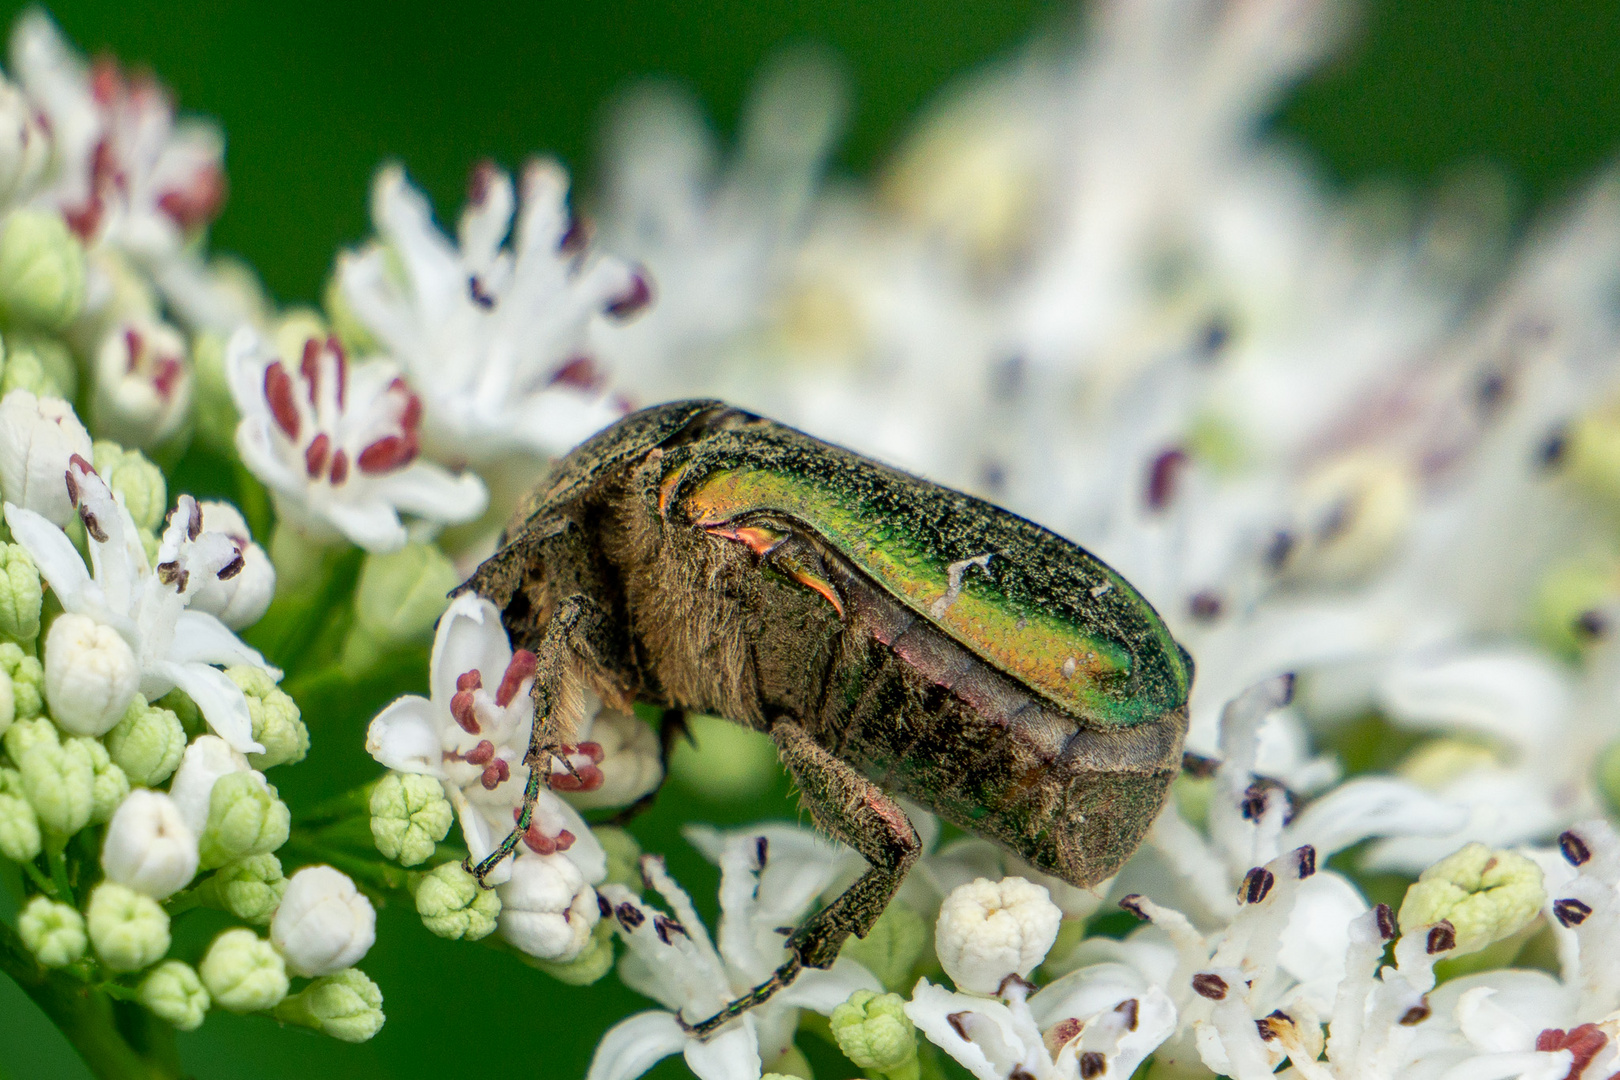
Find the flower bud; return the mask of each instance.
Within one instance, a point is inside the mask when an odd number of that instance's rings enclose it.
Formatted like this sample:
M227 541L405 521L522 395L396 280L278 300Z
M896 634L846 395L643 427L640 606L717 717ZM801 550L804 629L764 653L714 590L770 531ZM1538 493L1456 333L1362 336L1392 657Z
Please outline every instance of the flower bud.
M76 398L78 379L77 361L66 344L53 336L22 330L12 330L5 335L5 365L0 377L0 397L17 389L27 390L42 399L50 398L72 401Z
M202 331L193 336L193 363L195 394L194 421L196 425L195 433L198 440L213 449L224 452L233 451L235 430L240 419L231 396L225 361L226 337L212 331Z
M113 441L97 440L93 445L93 463L96 470L116 496L120 496L137 527L149 533L157 531L162 527L168 506L166 481L161 470L139 450L126 450Z
M632 713L603 707L591 721L588 739L600 747L604 756L597 766L603 775L602 785L592 790L566 793L564 797L578 809L626 806L657 788L663 779L662 755L658 735L651 726Z
M375 912L369 900L358 892L351 878L327 865L302 868L289 879L286 892L271 924L271 940L286 960L288 970L297 975L309 977L331 974L358 963L375 941Z
M1475 841L1424 870L1408 889L1398 915L1403 932L1447 920L1454 927L1456 942L1452 957L1474 952L1523 930L1538 915L1546 899L1541 870L1531 859L1506 851L1495 851Z
M385 347L378 341L365 324L353 311L341 282L342 274L335 271L328 277L322 298L322 305L331 325L332 332L336 335L347 353L354 356L374 355L386 351Z
M227 668L225 673L243 692L250 714L253 739L265 747L264 753L248 753L247 760L255 768L262 770L286 763L295 763L303 759L309 749L309 734L301 719L300 711L293 699L279 688L270 674L257 666L241 665Z
M15 862L26 862L36 857L42 849L42 840L39 822L35 811L25 796L20 775L16 770L0 767L0 855Z
M130 793L130 784L122 769L112 762L109 754L102 742L86 737L70 738L66 743L82 743L90 757L93 769L92 806L90 822L94 824L103 824L109 821L118 807Z
M196 971L185 963L175 960L167 960L155 967L140 983L137 992L140 1003L155 1015L182 1031L192 1031L201 1026L211 1003L210 997Z
M286 804L278 799L258 772L231 772L216 781L210 794L208 821L198 841L203 869L215 868L249 855L269 853L286 843L290 827L290 814Z
M1056 939L1063 912L1051 901L1047 890L1020 877L1007 877L996 883L982 877L952 890L943 902L936 925L935 942L939 962L961 991L986 995L994 995L1007 976L1014 974L1026 978L1042 961Z
M43 687L43 667L37 658L25 654L17 644L8 641L0 643L0 667L10 678L16 719L30 719L40 716L44 710ZM0 735L4 735L4 728L0 726Z
M0 227L0 310L12 321L30 323L54 330L64 328L81 310L85 296L86 266L83 248L58 212L21 208L10 213Z
M415 898L418 913L427 929L438 936L451 939L479 940L494 931L502 907L498 891L482 889L473 877L457 862L447 862L435 868L422 878L417 887Z
M502 938L526 954L546 960L564 962L574 959L584 948L600 916L595 893L574 863L562 854L543 856L524 854L513 861L510 880L496 888L501 897L500 931Z
M890 903L864 938L850 936L840 954L860 963L876 976L884 986L898 990L908 990L914 982L912 972L926 945L927 929L923 919L908 905L898 900Z
M55 721L66 730L79 735L100 736L121 720L139 686L140 670L129 644L111 627L82 614L64 613L53 621L45 639L45 696Z
M358 970L350 968L315 980L297 995L287 998L276 1007L274 1015L279 1021L312 1028L342 1041L356 1043L367 1041L381 1029L385 1021L382 1009L383 998L380 989L371 979Z
M178 766L186 749L185 731L173 711L149 704L138 693L132 700L123 717L102 739L112 760L123 770L132 784L154 786L169 778Z
M116 882L104 881L92 892L86 913L89 937L97 955L110 970L121 972L136 971L155 963L168 951L170 940L169 916L154 899Z
M196 837L185 824L172 800L167 794L143 788L133 791L121 803L109 822L102 850L102 867L107 878L159 900L165 899L190 883L198 868L198 847Z
M146 315L117 322L103 337L94 357L94 390L90 418L99 435L129 446L149 447L162 443L178 432L189 415L192 393L192 374L183 337L174 328Z
M25 548L14 544L0 544L0 636L15 642L32 643L39 635L43 589L37 567Z
M258 926L268 926L288 887L277 855L267 853L249 856L221 868L199 886L198 895L202 902L230 913L248 923Z
M7 752L17 766L24 794L34 809L43 828L59 836L72 835L89 824L95 807L96 785L96 762L87 739L59 740L53 725L44 718L15 722L6 735Z
M215 577L206 580L192 596L189 608L213 614L232 629L242 629L258 621L268 608L276 589L276 572L266 551L252 540L246 521L233 505L224 502L199 502L204 530L223 533L231 539L243 557L243 565L237 573L223 581Z
M67 526L77 515L64 481L70 457L76 454L89 460L93 452L90 437L66 401L52 397L37 397L29 390L12 390L0 399L0 490L7 502L39 513L58 526Z
M606 858L606 876L603 883L619 884L638 893L642 886L640 870L641 846L625 829L614 826L592 826L592 832L604 850Z
M10 677L0 670L0 736L4 735L16 718L16 710L15 695Z
M371 830L377 850L387 858L396 860L405 866L419 865L433 855L438 842L444 839L454 818L453 809L444 795L441 783L432 777L413 774L389 773L373 788L369 802Z
M858 1067L883 1073L892 1073L913 1065L917 1058L917 1043L914 1025L904 1011L904 999L896 993L877 994L863 989L856 991L843 1003L835 1007L829 1017L831 1031L843 1053Z
M230 1011L243 1013L271 1009L288 995L288 978L283 958L270 943L245 927L223 931L211 944L198 969L203 984L216 1004Z
M85 919L70 905L54 901L42 896L35 896L18 914L17 931L25 946L43 966L50 968L64 967L76 962L83 956L87 946Z
M585 946L573 959L563 962L546 960L524 955L522 959L531 966L568 985L575 986L592 985L612 970L615 958L613 943L613 924L599 920L587 939Z
M48 170L52 155L51 138L34 106L18 88L9 82L0 81L0 205L9 207L23 202L38 189Z
M391 553L366 555L355 593L355 620L345 647L345 664L363 667L392 646L430 640L436 621L448 605L447 593L459 584L460 576L446 555L432 544L413 543Z
M251 771L245 757L216 735L202 735L195 739L185 750L169 791L189 828L200 837L209 822L212 792L218 780L233 773Z

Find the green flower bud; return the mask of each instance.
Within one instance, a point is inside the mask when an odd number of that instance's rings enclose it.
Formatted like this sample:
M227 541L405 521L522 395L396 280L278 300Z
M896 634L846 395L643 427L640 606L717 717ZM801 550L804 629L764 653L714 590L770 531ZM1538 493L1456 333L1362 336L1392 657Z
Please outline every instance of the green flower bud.
M32 643L39 637L43 592L40 576L32 558L24 547L13 544L0 544L0 635L13 642Z
M613 967L615 956L613 941L613 923L607 919L596 924L579 955L567 962L551 961L523 954L521 958L529 965L568 985L577 986L591 985L603 978Z
M867 990L857 990L843 1003L835 1007L829 1018L831 1030L841 1050L857 1066L895 1076L916 1077L918 1072L916 1035L913 1023L903 1011L904 999L893 993L879 995Z
M84 303L86 270L83 247L59 214L53 211L22 209L13 211L0 228L0 308L9 320L39 325L51 329L62 329L79 313Z
M153 703L174 713L180 722L188 740L192 739L209 731L198 708L189 696L179 689L175 689L164 695Z
M211 944L199 967L202 982L216 1004L232 1012L251 1012L273 1008L287 996L289 985L283 959L270 943L245 927L223 931Z
M85 920L72 906L51 900L43 896L35 896L19 913L17 927L18 933L29 952L45 967L58 968L73 964L83 956L87 945Z
M1600 754L1595 767L1595 777L1599 791L1611 815L1620 815L1620 738L1608 744Z
M397 860L404 866L419 865L433 855L438 842L445 838L454 819L454 813L439 781L431 777L412 774L390 773L373 788L369 803L371 817L370 826L376 847L384 857Z
M379 1031L385 1021L381 1006L383 1002L381 991L371 979L357 969L349 968L315 980L297 995L286 999L276 1006L274 1014L279 1021L312 1028L345 1042L356 1043L367 1041Z
M96 809L96 757L91 748L95 740L80 738L60 740L53 724L42 717L14 723L6 733L5 742L8 754L17 767L23 791L45 829L60 836L70 836L89 824Z
M42 838L37 815L25 796L20 775L16 770L0 767L0 855L16 862L26 862L37 856L42 848Z
M103 824L109 821L117 807L130 792L130 784L126 774L111 758L103 743L96 739L82 737L67 740L86 744L86 750L90 756L94 772L92 799L91 823Z
M475 940L483 938L495 930L501 907L500 897L494 889L481 889L475 880L459 863L449 862L436 867L422 878L417 887L415 897L417 910L426 928L436 935L444 938Z
M167 952L171 942L169 917L157 901L118 883L104 881L92 892L86 912L89 937L97 955L110 970L121 972L136 971L155 963Z
M638 894L642 888L640 869L641 848L637 841L624 828L605 826L593 826L592 832L606 853L607 873L604 883L620 884Z
M1546 897L1541 870L1526 857L1504 851L1494 851L1476 841L1427 868L1407 891L1398 915L1402 932L1444 920L1450 921L1457 933L1454 957L1473 952L1522 930L1539 913Z
M436 621L448 605L447 593L459 583L460 576L446 555L432 544L414 543L387 554L368 554L363 564L355 593L355 620L344 648L344 664L363 667L374 661L380 653L396 645L430 641Z
M814 1073L806 1056L796 1045L790 1043L775 1060L769 1064L769 1071L762 1075L762 1080L774 1077L778 1080L814 1080ZM816 1020L826 1023L824 1018L817 1016ZM930 1080L944 1080L941 1076Z
M890 903L864 939L851 936L846 942L841 954L859 962L875 975L885 987L897 990L908 990L914 981L910 976L926 945L927 928L922 918L908 905L897 901Z
M231 394L224 360L226 337L211 331L203 331L194 336L192 342L194 377L194 405L193 414L197 439L216 450L231 451L234 445L234 435L239 419Z
M243 665L227 668L225 673L244 693L250 712L253 738L266 747L265 753L253 753L246 756L254 768L262 770L282 764L300 762L308 752L309 736L297 705L290 696L280 689L269 674L257 666Z
M112 760L120 767L133 784L154 787L169 778L178 766L186 746L186 735L180 721L172 711L149 704L142 696L136 694L120 722L101 738Z
M139 450L126 450L111 441L101 440L93 443L93 465L115 494L121 496L137 527L149 533L157 531L162 527L168 507L166 482L160 469Z
M0 642L0 667L11 679L16 719L29 719L40 716L44 709L43 685L44 681L43 665L37 658L25 654L20 646L10 641Z
M210 794L209 817L199 842L200 866L204 869L219 867L249 855L273 852L287 842L290 826L290 814L286 804L280 801L261 777L250 772L236 772L220 778L214 785Z
M10 678L0 670L0 736L4 735L16 718L15 696Z
M712 801L730 801L750 798L763 792L781 772L775 745L767 735L715 717L698 714L689 717L688 724L695 747L684 740L677 743L671 756L670 773L693 793Z
M329 329L319 311L305 306L295 306L285 310L275 327L272 336L273 351L277 356L295 358L301 357L305 343L312 338L323 342L328 335Z
M191 966L176 960L168 960L158 965L141 981L137 992L140 1003L155 1015L182 1031L191 1031L200 1027L211 1004L210 998L197 973Z
M268 926L288 886L277 855L266 853L246 857L221 868L199 886L199 898L203 903L224 910L253 925Z
M332 332L336 334L344 348L350 356L364 356L384 351L382 346L352 310L341 286L340 274L335 270L328 278L322 297L323 307L331 325ZM348 256L339 255L340 261Z
M37 333L15 330L5 336L5 365L0 378L0 398L14 389L25 389L40 397L51 397L74 401L78 382L77 364L68 346L56 338Z

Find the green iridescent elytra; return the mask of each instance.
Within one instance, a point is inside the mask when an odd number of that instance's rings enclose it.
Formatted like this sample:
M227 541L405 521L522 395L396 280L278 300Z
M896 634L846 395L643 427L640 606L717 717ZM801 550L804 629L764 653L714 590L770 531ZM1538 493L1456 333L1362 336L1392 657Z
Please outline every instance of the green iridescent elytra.
M817 823L868 859L868 872L785 939L788 958L770 979L693 1029L706 1036L792 979L801 966L828 967L847 936L869 931L922 846L896 795L905 797L1074 886L1092 886L1116 872L1151 827L1180 764L1193 664L1145 599L1097 558L1048 530L981 500L910 475L720 402L686 400L628 415L567 455L511 521L502 547L464 586L494 602L515 645L537 655L530 761L550 764L579 738L575 686L582 681L610 704L661 707L666 738L689 710L719 715L770 734ZM517 831L476 868L480 878L527 836L542 770L534 768Z

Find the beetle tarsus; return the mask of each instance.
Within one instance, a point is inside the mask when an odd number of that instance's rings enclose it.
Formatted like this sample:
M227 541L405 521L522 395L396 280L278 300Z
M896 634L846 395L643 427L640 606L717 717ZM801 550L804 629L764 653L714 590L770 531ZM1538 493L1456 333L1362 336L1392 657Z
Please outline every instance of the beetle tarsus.
M700 1039L707 1039L727 1023L766 1001L778 991L790 984L804 967L796 955L776 970L769 979L746 994L735 999L713 1016L699 1023L690 1025L680 1021L682 1027Z

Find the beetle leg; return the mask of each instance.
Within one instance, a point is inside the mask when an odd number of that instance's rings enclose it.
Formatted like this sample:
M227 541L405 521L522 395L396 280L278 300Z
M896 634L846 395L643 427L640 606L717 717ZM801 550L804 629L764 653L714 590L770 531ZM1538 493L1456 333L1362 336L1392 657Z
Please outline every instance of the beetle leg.
M535 652L537 665L531 693L535 708L529 748L523 762L529 769L522 802L515 826L493 851L469 870L482 886L487 875L519 845L530 826L542 786L548 781L554 757L561 757L566 767L570 767L562 750L575 741L578 713L566 700L571 691L569 680L577 677L578 661L598 662L597 636L605 621L598 603L583 594L575 594L560 601L547 624Z
M888 904L922 846L903 809L872 782L813 741L798 723L778 720L770 729L783 761L801 789L802 801L820 828L859 851L869 863L869 869L830 904L810 916L785 942L793 955L769 979L729 1004L719 1013L691 1028L702 1039L792 982L802 967L827 968L833 964L849 935L864 937Z

